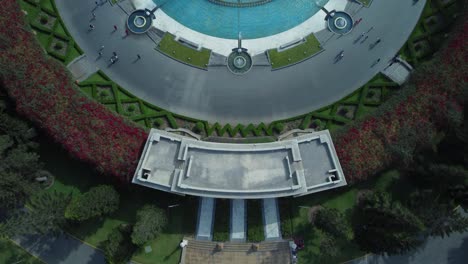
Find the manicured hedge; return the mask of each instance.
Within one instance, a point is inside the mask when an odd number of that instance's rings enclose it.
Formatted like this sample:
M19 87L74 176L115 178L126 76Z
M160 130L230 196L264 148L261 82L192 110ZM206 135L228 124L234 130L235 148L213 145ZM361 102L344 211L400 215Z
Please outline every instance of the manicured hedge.
M57 61L46 56L25 22L23 15L16 0L3 0L0 12L0 79L8 94L16 103L16 110L28 118L41 128L56 141L62 145L75 157L83 161L93 164L100 172L114 176L123 181L128 181L133 174L143 145L148 134L141 128L112 113L104 106L89 99L76 88L67 72Z

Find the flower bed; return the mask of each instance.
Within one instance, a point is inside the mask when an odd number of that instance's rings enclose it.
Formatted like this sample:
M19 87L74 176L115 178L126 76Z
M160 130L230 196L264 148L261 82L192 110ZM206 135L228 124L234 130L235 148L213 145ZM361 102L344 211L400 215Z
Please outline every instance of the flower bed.
M13 0L4 0L0 13L0 79L8 94L16 103L16 108L19 113L27 117L69 151L71 155L80 160L93 164L100 172L114 176L122 181L128 181L133 174L143 145L147 137L145 130L112 113L104 106L89 99L77 89L63 67L56 61L46 56L33 35L27 27L17 2Z

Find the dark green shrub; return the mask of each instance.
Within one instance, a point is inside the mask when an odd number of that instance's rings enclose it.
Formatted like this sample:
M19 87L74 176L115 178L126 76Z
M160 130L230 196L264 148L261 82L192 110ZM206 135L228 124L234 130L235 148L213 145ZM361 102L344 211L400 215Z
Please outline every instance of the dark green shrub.
M316 120L312 123L312 128L317 129L315 130L320 130L322 127L322 121L318 119Z
M99 93L99 97L104 98L109 96L110 95L108 91L102 90L104 91L100 91Z
M323 208L318 210L314 221L315 226L318 228L334 237L347 239L348 237L349 229L345 219L342 213L341 213L336 209Z
M54 49L56 50L60 50L64 48L64 46L62 42L56 42L54 45Z
M156 128L160 128L164 123L164 120L162 118L158 118L154 120L153 121L152 126Z
M48 23L48 16L46 15L41 15L40 20L39 20L41 24L45 25L46 24Z
M132 244L130 236L132 230L131 226L127 225L122 225L117 227L111 232L106 240L102 243L100 248L102 248L106 259L108 263L113 264L123 264L128 262L131 258L136 249L136 245Z
M348 111L350 111L348 107L344 106L346 107L342 107L339 111L339 114L344 116L350 112Z
M367 98L371 98L375 96L376 92L373 90L369 90L367 94Z
M119 208L119 195L116 191L112 186L104 185L99 185L101 186L94 187L84 194L75 199L70 203L65 211L65 217L70 220L81 221L87 220L92 218L110 214Z
M202 123L204 122L197 122L194 128L193 129L194 132L196 133L200 133L204 132L205 128L204 124Z
M275 122L273 129L274 127L274 129L277 133L281 133L284 129L284 124L281 122L277 122L276 124Z
M134 112L136 109L137 108L133 105L129 105L127 108L127 111L130 112Z
M133 228L133 231L131 235L131 239L134 244L141 246L147 242L157 237L165 227L167 225L168 221L167 217L164 211L158 208L153 205L144 205L137 213L137 220Z

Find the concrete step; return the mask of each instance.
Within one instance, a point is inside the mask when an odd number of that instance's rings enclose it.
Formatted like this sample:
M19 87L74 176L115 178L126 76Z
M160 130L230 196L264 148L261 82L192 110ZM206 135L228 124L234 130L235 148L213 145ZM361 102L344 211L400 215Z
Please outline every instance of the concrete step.
M265 242L259 243L259 247L258 252L276 251L289 250L289 243L286 241L281 241L279 242ZM217 242L192 240L189 240L187 247L192 249L203 250L211 251L216 249ZM239 243L225 242L224 245L223 251L239 252L243 252L250 251L253 243Z

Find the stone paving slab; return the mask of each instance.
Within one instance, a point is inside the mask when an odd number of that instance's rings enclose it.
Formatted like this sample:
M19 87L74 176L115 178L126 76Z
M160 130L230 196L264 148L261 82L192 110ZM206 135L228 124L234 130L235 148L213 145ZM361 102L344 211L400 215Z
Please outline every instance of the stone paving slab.
M231 203L231 222L230 220L231 225L230 240L233 241L245 241L246 239L246 215L245 200L241 199L234 199Z
M263 212L264 224L265 240L272 240L281 239L280 225L280 221L277 202L277 199L273 198L263 199L263 206L262 208Z
M90 76L98 71L98 69L93 62L91 62L85 54L84 54L79 57L75 59L67 65L67 67L71 73L74 79L80 82L86 79Z
M408 63L400 59L400 61L397 61L393 62L381 72L383 74L389 78L394 82L400 85L402 85L410 76L412 68Z

